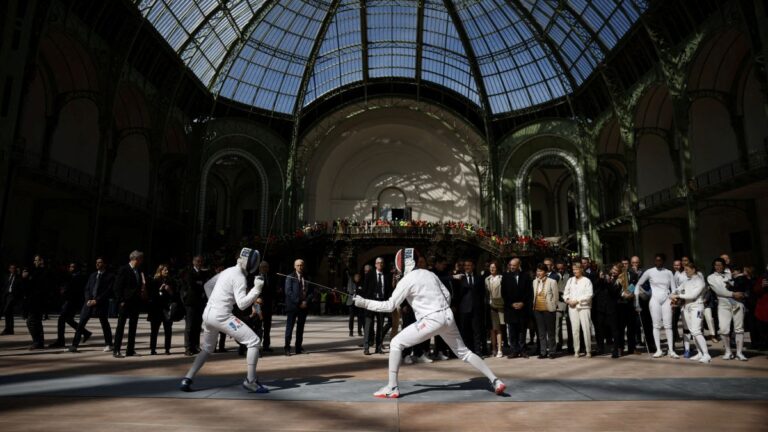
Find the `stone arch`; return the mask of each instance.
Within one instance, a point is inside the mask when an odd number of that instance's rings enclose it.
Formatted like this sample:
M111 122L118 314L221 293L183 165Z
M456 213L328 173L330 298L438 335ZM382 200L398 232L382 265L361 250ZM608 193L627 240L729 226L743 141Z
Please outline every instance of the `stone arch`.
M236 156L241 157L247 161L255 168L260 180L262 183L260 202L260 216L261 225L259 230L262 235L267 234L267 224L268 219L267 214L268 206L269 182L266 170L260 161L252 154L241 149L233 148L225 148L216 152L208 158L203 166L201 173L200 198L198 213L198 223L199 231L197 245L198 251L202 249L203 234L203 230L205 223L205 211L208 176L214 164L223 157L228 156Z
M538 151L529 157L523 164L514 179L516 202L516 211L515 216L516 226L525 234L530 234L531 230L529 214L529 204L526 197L527 191L525 183L534 167L540 162L548 158L557 158L564 162L576 179L578 194L578 206L579 224L581 228L579 236L580 244L583 253L588 254L589 244L585 227L588 218L587 214L586 187L584 170L575 155L564 150L551 148Z

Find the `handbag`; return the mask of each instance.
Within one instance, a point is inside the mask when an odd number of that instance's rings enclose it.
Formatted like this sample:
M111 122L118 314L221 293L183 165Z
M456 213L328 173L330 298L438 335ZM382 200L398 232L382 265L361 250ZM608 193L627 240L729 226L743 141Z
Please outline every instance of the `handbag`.
M175 301L170 303L168 308L163 310L164 317L166 321L171 321L176 322L180 321L185 318L185 309L179 302L175 302Z

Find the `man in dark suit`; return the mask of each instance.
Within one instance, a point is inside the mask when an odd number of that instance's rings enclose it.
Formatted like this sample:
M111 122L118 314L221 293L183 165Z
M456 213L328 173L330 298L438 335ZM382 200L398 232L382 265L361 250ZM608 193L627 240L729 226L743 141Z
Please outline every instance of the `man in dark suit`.
M276 295L276 288L275 283L269 273L269 264L265 261L261 261L259 268L259 276L263 277L264 283L261 294L257 301L261 309L261 317L260 321L261 327L263 333L262 338L263 342L262 345L262 352L272 352L271 346L270 334L272 323L272 317L275 305Z
M286 323L284 351L287 356L291 354L291 342L294 324L296 325L296 336L295 353L300 354L304 352L302 345L303 339L304 327L314 291L313 287L305 277L304 272L304 261L298 258L294 264L295 271L285 280L285 295Z
M144 255L139 251L133 251L129 256L129 263L124 266L120 267L115 278L114 289L119 309L117 326L115 336L113 354L114 358L122 358L121 347L126 321L129 321L128 341L125 356L137 356L135 349L135 339L139 313L142 297L146 295L146 279L141 269Z
M46 268L44 259L40 254L34 256L33 267L28 273L27 281L24 294L24 309L27 319L27 326L32 339L33 343L30 349L44 349L44 330L42 322L43 318L47 310L48 300L50 296L51 275Z
M510 353L509 358L522 357L527 358L528 356L525 350L525 340L526 328L532 309L532 281L526 273L521 271L521 260L514 257L509 263L507 272L502 275L502 296L504 300L504 309L510 347Z
M19 278L17 264L10 264L8 268L8 273L4 278L0 287L2 290L0 297L0 307L5 320L5 327L1 334L4 335L14 335L14 310L21 294L19 288L21 285L18 280Z
M463 273L457 274L456 283L458 288L459 310L460 319L459 322L461 335L468 347L472 347L473 351L479 355L484 355L485 351L485 304L484 300L485 296L485 292L484 279L475 273L475 266L474 261L470 259L463 260Z
M80 271L78 264L73 262L68 265L68 273L67 277L63 282L60 289L62 304L57 326L57 337L56 341L49 345L48 348L61 348L65 347L65 330L67 324L77 332L78 324L74 318L75 314L79 311L83 301L83 293L84 287L87 281L87 277ZM91 335L90 331L85 330L84 339L87 340Z
M183 278L184 282L181 287L181 298L185 308L185 330L184 334L185 346L185 355L189 356L194 355L200 352L200 337L202 326L202 316L207 300L205 296L204 284L210 279L211 275L209 271L203 269L203 257L198 255L193 258L191 267L185 270Z
M84 343L92 334L86 330L86 325L91 317L98 317L102 328L105 342L104 352L108 352L112 351L112 333L110 324L108 320L108 311L109 301L113 294L114 275L106 271L106 264L104 259L100 257L96 261L96 271L90 275L84 289L83 293L85 302L81 310L80 317L80 321L72 344L69 349L70 352L76 352L82 337Z
M389 298L389 295L392 291L392 280L384 269L385 265L383 258L379 257L375 261L375 269L367 273L363 285L363 290L362 297L367 299L383 301ZM370 355L370 345L375 342L375 353L383 353L384 322L385 314L376 312L365 311L365 322L363 347L365 355ZM375 321L376 323L375 332L373 326Z

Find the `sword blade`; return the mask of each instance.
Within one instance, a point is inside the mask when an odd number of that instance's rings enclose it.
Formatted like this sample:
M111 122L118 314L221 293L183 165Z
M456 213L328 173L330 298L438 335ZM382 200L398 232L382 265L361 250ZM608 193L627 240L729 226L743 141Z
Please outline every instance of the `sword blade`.
M350 294L344 291L317 283L310 281L309 281L305 279L304 282L312 285L332 291L333 291L340 294L346 295L350 295ZM286 279L290 278L291 279L299 280L299 279L293 276L280 273L275 273L279 276L285 277Z

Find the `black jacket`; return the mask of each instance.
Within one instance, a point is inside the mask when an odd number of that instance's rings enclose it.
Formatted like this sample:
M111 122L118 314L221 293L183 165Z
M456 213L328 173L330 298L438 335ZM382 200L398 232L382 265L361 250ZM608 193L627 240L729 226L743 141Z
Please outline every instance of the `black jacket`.
M520 272L516 282L515 274L510 272L505 272L502 276L501 289L504 302L505 320L510 321L527 322L533 307L533 288L531 279L526 272ZM512 308L512 303L522 302L524 304L522 309L517 310Z
M141 301L141 291L143 282L141 269L134 270L128 263L118 269L114 284L115 297L118 303L127 302L125 303Z
M159 322L165 321L165 314L170 308L171 303L179 301L178 288L178 282L172 278L166 278L152 279L149 283L148 299L149 303L147 320ZM164 284L169 286L171 290L160 290Z
M462 280L456 280L459 308L459 313L478 313L483 311L485 294L484 278L479 275L473 274L473 284L469 285L469 280L466 274L462 274Z
M264 283L260 297L262 300L262 309L263 313L271 314L274 308L275 301L277 296L276 287L276 282L271 275L267 274L268 275L264 275Z
M180 295L185 307L204 308L207 301L205 294L204 285L211 277L210 273L204 270L196 271L193 267L189 267L184 272L182 277L183 281L180 288Z
M73 304L81 304L83 297L83 291L88 279L86 275L78 272L73 274L68 275L68 279L62 284L62 301Z
M385 271L381 273L384 285L384 289L383 298L381 294L377 296L378 287L377 282L377 271L373 268L367 275L363 283L363 292L362 296L367 299L380 300L385 300L389 298L393 292L392 285L392 279L391 274Z
M104 271L98 281L98 286L97 284L98 270L89 276L83 291L85 303L89 300L96 300L97 304L92 308L96 309L91 311L105 314L108 310L109 300L113 297L114 293L113 288L114 288L115 276L110 272ZM94 287L95 289L95 296L94 293Z

